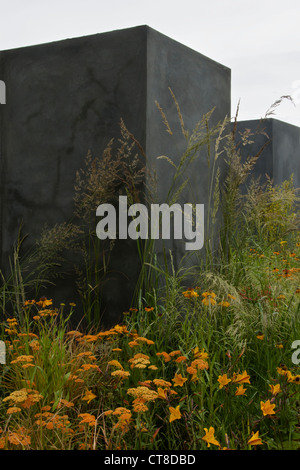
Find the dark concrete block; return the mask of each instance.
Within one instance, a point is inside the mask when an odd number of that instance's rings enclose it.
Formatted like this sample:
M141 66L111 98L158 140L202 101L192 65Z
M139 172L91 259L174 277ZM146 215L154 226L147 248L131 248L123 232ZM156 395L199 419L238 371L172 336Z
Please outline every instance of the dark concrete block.
M300 188L300 128L275 119L272 122L273 162L273 174L275 185L289 178L291 174L293 174L295 187Z
M293 175L294 184L296 188L300 188L300 129L296 126L271 118L263 121L256 120L240 121L237 125L237 132L243 132L248 128L254 135L249 138L255 142L244 147L239 144L243 158L245 158L249 155L255 155L265 145L266 145L256 163L253 174L255 178L260 177L262 182L266 180L265 175L267 174L273 181L275 185L279 184L288 179ZM239 138L237 133L237 143Z
M111 138L118 138L120 134L119 123L121 118L146 151L148 166L155 166L158 174L158 202L164 202L167 188L172 178L172 169L165 161L157 160L157 156L166 155L178 162L185 148L185 140L182 135L174 103L168 89L172 89L180 106L186 127L192 129L205 113L216 107L211 122L213 126L230 114L230 70L225 67L146 26L142 26L102 34L0 52L0 78L6 83L6 104L0 107L0 145L1 185L0 189L1 245L1 269L7 268L7 260L12 244L16 239L19 226L23 221L23 232L30 235L26 242L26 248L34 244L46 222L49 226L72 219L74 205L73 192L76 171L82 167L88 150L94 155L101 155ZM109 288L105 289L104 309L111 323L128 307L137 275L137 248L128 240L118 244L112 260L112 268L116 274ZM208 177L205 148L201 157L191 171L192 183L183 195L183 202L196 202L206 204L208 199ZM63 280L54 294L58 301L74 301L73 285ZM173 137L166 133L155 100L162 106L174 131ZM179 261L183 253L183 243L172 245Z
M231 102L231 73L230 69L149 28L148 54L147 95L147 124L146 139L147 157L151 165L156 168L159 177L158 194L160 202L165 200L174 175L174 169L164 160L157 160L157 156L164 155L170 157L177 165L186 148L187 142L182 135L181 125L173 98L167 87L172 90L179 105L185 127L190 133L205 115L213 110L209 123L211 129L227 117L230 118ZM183 192L180 200L185 202L200 203L205 204L205 214L206 228L209 217L208 210L210 171L207 162L208 147L204 145L199 151L198 156L178 184L179 187L187 175L190 179L190 183ZM169 246L172 250L176 265L186 253L183 243L171 242ZM166 115L173 135L167 132L157 111L156 100L158 101ZM220 157L216 166L221 168L221 180L224 174L224 164ZM213 138L211 142L213 150Z

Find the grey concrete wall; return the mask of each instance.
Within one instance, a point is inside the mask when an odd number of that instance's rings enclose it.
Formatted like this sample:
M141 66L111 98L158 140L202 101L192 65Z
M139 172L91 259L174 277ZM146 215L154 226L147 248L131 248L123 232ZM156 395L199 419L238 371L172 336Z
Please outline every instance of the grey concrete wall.
M273 159L273 171L274 183L277 184L289 178L292 173L293 175L295 187L300 188L300 128L275 119L273 119L272 124Z
M134 130L137 138L145 143L146 84L146 31L143 27L132 30L128 30L1 52L1 75L7 86L7 104L1 107L1 203L2 211L1 222L2 256L6 258L20 221L24 221L24 230L28 229L33 238L37 237L45 221L50 225L70 218L73 207L73 189L75 173L82 166L89 148L94 155L100 155L111 138L119 136L119 122L121 117L126 117L127 126Z
M267 144L256 163L253 174L255 178L261 176L261 182L265 181L266 174L272 179L275 185L279 184L288 179L293 175L294 184L296 188L300 188L300 128L273 118L270 118L262 121L256 120L240 121L237 126L238 133L242 132L246 129L250 129L254 136L249 137L255 142L244 147L239 144L243 158L245 158L249 155L254 155L266 144ZM237 142L239 141L237 133Z
M16 239L20 223L23 222L23 233L30 234L24 246L29 249L38 238L45 223L49 226L71 219L73 212L73 189L76 171L82 167L88 150L99 156L111 138L119 136L119 122L122 117L127 127L145 148L149 167L155 166L158 173L158 190L159 202L163 202L171 177L171 168L163 161L158 161L156 157L163 154L178 162L185 147L173 101L168 90L171 86L181 108L186 127L192 129L204 114L216 106L211 125L230 115L230 70L215 62L146 26L0 52L0 77L6 84L6 104L0 107L0 154L1 176L0 192L1 242L1 269L5 270L10 250ZM105 289L103 308L108 323L113 323L129 305L137 276L137 256L135 243L127 240L117 242L111 265L114 274ZM184 195L184 202L207 203L207 177L206 150L191 173L193 183ZM77 301L72 279L68 278L58 283L52 294L58 302ZM166 133L160 114L155 104L156 99L163 107L174 131L173 137ZM178 261L183 253L182 246L178 248Z
M164 160L157 160L157 156L162 155L170 157L177 165L186 149L187 141L183 136L176 106L168 87L172 90L180 108L185 128L190 134L205 115L214 109L208 126L211 130L226 118L230 118L231 102L231 69L149 28L148 35L148 48L147 55L148 59L147 90L147 130L146 134L147 150L147 157L151 165L155 167L160 179L158 191L158 197L161 202L165 200L174 176L174 170L171 165ZM205 204L206 228L209 216L207 212L208 206L210 171L207 162L207 146L203 146L199 151L197 158L178 182L178 188L188 175L191 183L185 189L180 198L181 203L187 202ZM173 253L177 265L186 254L184 243L176 241L169 245ZM168 120L173 136L168 133L156 106L155 101L160 104ZM224 173L224 165L219 158L216 167L221 166L221 179ZM212 155L214 144L212 139Z
M125 119L127 125L141 142L145 143L146 85L146 51L147 32L145 28L132 29L1 52L1 76L7 85L7 104L1 107L1 242L2 268L7 268L9 251L16 239L19 226L23 221L23 234L30 234L24 245L24 250L30 249L39 236L45 223L50 227L72 218L75 174L83 165L89 149L95 157L101 155L110 139L119 137L119 123L121 118ZM109 306L111 315L116 315L130 302L132 281L127 274L136 275L135 264L136 251L134 246L122 240L122 253L126 252L132 260L131 265L120 257L120 244L116 249L116 255L112 261L113 280L108 285L103 306L104 310ZM67 275L66 279L58 282L55 289L50 288L48 294L53 294L56 302L78 301L73 278ZM122 295L120 295L120 282L122 286Z

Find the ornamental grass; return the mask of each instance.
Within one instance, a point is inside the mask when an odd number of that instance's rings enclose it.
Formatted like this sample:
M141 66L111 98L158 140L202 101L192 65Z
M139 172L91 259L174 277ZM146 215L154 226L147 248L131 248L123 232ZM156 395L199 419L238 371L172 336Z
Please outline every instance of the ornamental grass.
M299 315L299 286L300 238L295 238L293 243L279 243L263 253L256 248L246 249L242 256L247 257L247 279L253 278L252 283L232 286L232 291L228 293L228 283L207 273L194 285L172 293L177 299L177 309L166 301L166 294L159 296L149 309L149 297L124 314L121 322L106 330L70 329L66 319L66 305L55 306L55 299L31 299L24 302L22 318L9 317L4 320L2 337L6 345L6 364L1 365L0 449L163 450L201 450L298 449L300 442L300 374L297 351L292 348L293 342L300 338ZM71 304L68 314L77 307ZM210 297L215 302L202 302ZM195 291L199 295L186 295Z
M14 252L11 278L2 280L0 291L1 312L0 339L5 347L5 362L0 354L0 450L17 450L294 450L300 448L300 256L299 201L292 178L276 187L269 179L265 185L249 178L259 155L251 155L243 162L234 141L234 131L225 136L229 121L224 121L219 127L209 131L209 112L190 134L184 130L187 148L177 166L169 157L159 157L175 172L166 203L175 203L186 184L187 167L204 147L210 173L208 216L205 246L191 269L174 268L172 254L164 252L166 264L158 266L152 242L136 240L141 263L140 277L134 289L135 294L126 312L119 312L119 322L105 329L100 322L101 299L114 243L110 243L102 267L100 263L102 249L95 237L94 217L97 204L115 195L114 182L125 184L127 193L133 201L144 174L144 168L137 164L136 142L123 123L121 144L115 159L111 142L101 162L89 156L85 170L77 175L75 204L78 213L85 211L87 226L65 224L56 226L42 236L37 250L27 261L27 271L21 264L19 245ZM72 303L58 304L56 299L38 294L51 274L51 282L64 282L59 278L58 261L62 248L75 251L71 259L85 261L76 270L82 305ZM222 186L217 164L223 157L229 169ZM212 249L211 234L218 234L216 251ZM73 323L80 313L88 322ZM27 294L34 286L36 295L28 298ZM120 183L120 174L127 168L127 174ZM127 165L132 152L134 166ZM103 170L107 177L99 183ZM217 231L217 220L222 221Z

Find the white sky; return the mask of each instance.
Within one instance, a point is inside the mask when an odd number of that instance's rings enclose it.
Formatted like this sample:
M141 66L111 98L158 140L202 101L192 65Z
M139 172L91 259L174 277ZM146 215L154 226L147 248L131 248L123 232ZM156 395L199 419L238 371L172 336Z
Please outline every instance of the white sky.
M275 118L300 126L300 0L128 0L0 0L0 50L15 48L131 27L145 24L197 51L231 68L232 76L232 115L234 115L238 100L241 99L239 119L259 119L275 101L284 95L291 95L295 104L286 99L276 110Z

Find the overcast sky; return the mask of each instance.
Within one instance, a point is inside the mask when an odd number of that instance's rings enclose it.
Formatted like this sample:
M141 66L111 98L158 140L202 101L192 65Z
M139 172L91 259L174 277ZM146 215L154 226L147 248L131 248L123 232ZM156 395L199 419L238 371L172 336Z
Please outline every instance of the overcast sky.
M0 0L0 50L26 46L142 25L147 25L197 51L231 68L232 76L232 115L234 115L238 100L241 99L239 119L258 119L264 116L268 108L281 96L290 95L294 101L285 100L276 110L275 118L300 126L300 0L148 0Z

